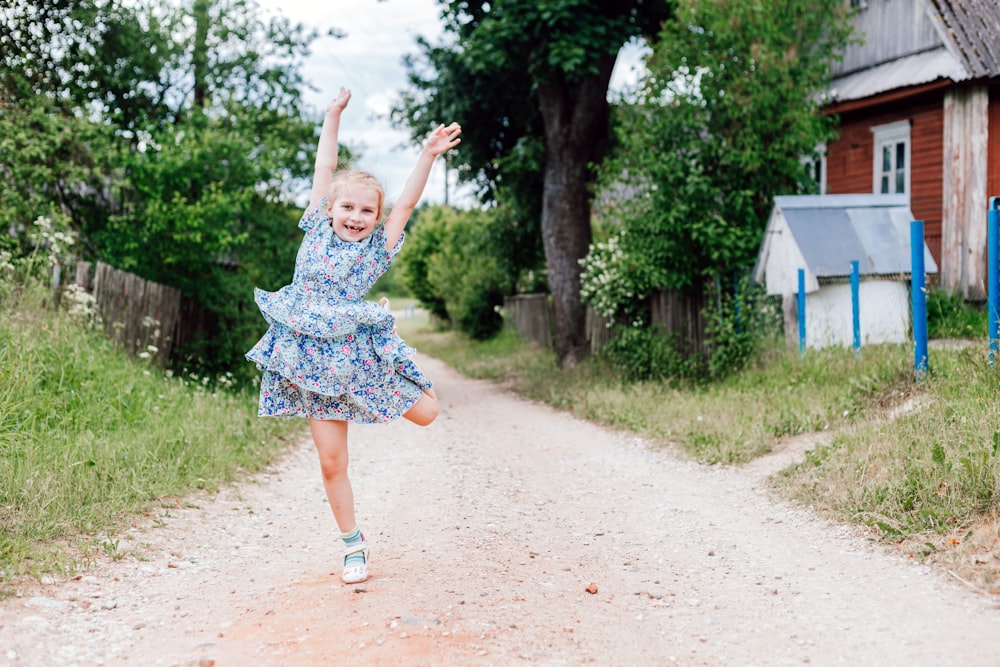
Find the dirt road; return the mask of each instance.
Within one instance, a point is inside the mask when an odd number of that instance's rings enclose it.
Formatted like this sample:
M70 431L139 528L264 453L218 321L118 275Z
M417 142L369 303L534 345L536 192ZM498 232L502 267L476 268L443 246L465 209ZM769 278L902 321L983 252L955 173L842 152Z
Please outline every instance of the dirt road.
M119 560L107 559L79 579L42 586L0 603L0 665L274 665L905 665L998 665L1000 614L997 604L928 569L884 552L850 529L833 526L769 496L763 478L766 462L751 471L700 466L646 448L641 442L505 394L488 384L461 378L434 360L422 359L421 366L434 378L444 407L439 421L425 429L405 423L352 428L352 472L361 520L373 544L371 581L353 587L339 582L339 545L305 429L302 445L258 481L163 512L153 523L118 539Z

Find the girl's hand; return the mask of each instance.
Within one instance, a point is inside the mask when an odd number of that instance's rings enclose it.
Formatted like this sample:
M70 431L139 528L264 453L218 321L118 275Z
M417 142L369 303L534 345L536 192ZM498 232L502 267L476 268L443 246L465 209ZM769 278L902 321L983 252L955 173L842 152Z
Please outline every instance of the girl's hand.
M447 126L440 125L432 131L425 145L425 149L435 157L454 147L460 143L461 126L454 122Z
M347 105L351 96L351 92L347 89L341 86L338 96L331 101L326 110L327 112L334 111L342 111Z

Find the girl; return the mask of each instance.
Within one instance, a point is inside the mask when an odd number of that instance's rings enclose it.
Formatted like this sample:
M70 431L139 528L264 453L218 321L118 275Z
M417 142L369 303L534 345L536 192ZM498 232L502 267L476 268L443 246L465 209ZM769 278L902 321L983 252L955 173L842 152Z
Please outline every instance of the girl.
M381 226L384 192L378 181L368 173L356 171L336 172L340 116L351 96L344 87L327 108L318 145L310 202L298 225L306 233L298 252L292 283L273 293L255 289L255 300L270 328L246 356L263 372L259 402L259 416L308 417L319 459L325 491L345 545L342 580L350 585L368 579L369 546L356 523L353 492L348 476L347 424L389 422L402 416L419 425L429 425L438 415L438 402L429 381L411 360L412 350L396 335L394 319L384 306L363 300L375 282L388 268L402 246L406 224L423 191L435 158L460 142L461 128L456 124L438 126L429 137L398 200Z

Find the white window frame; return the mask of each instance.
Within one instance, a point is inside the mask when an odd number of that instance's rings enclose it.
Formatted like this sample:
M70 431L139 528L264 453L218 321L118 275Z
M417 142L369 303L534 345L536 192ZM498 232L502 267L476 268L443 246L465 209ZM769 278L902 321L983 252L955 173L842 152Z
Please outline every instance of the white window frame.
M825 194L827 189L827 147L826 143L821 143L816 145L815 154L816 158L812 155L804 157L799 161L810 170L816 178L818 190L818 194Z
M912 169L911 150L911 124L909 120L905 120L872 127L873 141L873 183L872 192L876 194L882 194L881 183L882 177L888 173L888 194L904 194L909 198L911 187L911 173ZM895 176L898 166L893 167L889 172L885 172L882 167L882 157L883 149L888 146L892 146L892 156L894 161L897 148L901 143L903 147L903 181L904 193L897 192Z

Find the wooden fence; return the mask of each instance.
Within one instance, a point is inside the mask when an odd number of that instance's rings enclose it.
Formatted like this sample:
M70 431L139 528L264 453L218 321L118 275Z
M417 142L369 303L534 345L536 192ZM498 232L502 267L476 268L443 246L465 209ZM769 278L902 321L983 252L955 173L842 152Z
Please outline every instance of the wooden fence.
M704 290L693 294L684 294L672 291L655 292L650 298L652 324L662 331L673 335L680 343L685 354L702 354L708 351L706 331L706 321L703 314L708 301Z
M707 302L704 294L687 295L665 291L656 293L650 297L652 324L663 331L677 336L685 347L685 351L693 353L705 353L707 349L703 311ZM554 324L553 306L548 294L522 294L504 298L505 319L524 340L532 341L549 348L553 347ZM608 319L589 308L586 312L586 332L592 354L597 354L613 336L613 330Z
M146 353L157 364L164 365L169 358L175 344L181 320L181 293L178 289L142 279L135 275L98 262L91 281L91 266L89 262L79 262L76 271L76 283L93 294L104 331L108 338L134 356Z
M520 294L504 298L505 320L512 326L522 339L535 342L547 348L552 348L554 344L554 315L553 306L548 294ZM586 314L587 339L590 343L591 353L596 354L611 338L612 330L608 325L608 320L588 307Z

